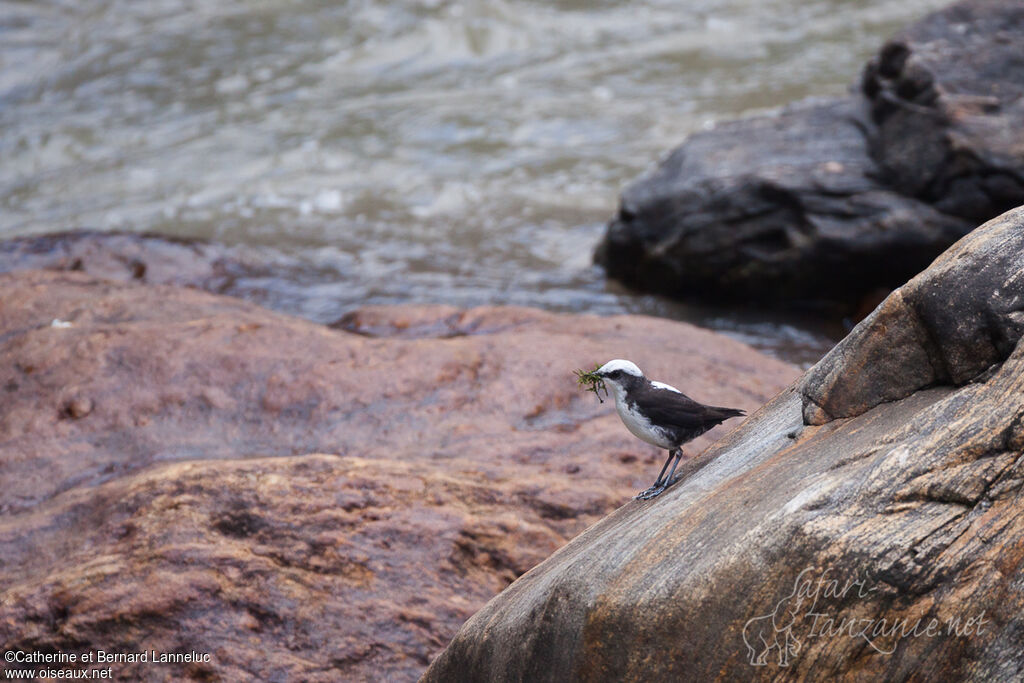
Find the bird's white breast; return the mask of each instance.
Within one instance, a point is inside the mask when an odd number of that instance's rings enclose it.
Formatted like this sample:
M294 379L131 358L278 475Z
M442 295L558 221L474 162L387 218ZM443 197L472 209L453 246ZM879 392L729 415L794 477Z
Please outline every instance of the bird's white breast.
M671 449L673 444L663 430L653 425L647 418L631 408L627 401L616 392L615 401L617 411L623 423L632 434L646 442L665 449Z

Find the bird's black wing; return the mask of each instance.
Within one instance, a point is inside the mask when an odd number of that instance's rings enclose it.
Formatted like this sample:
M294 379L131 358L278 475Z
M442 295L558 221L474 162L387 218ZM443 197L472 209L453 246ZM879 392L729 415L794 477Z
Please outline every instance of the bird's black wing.
M653 387L648 387L635 392L633 397L638 409L655 423L686 432L703 432L729 418L745 415L744 410L704 405L679 392Z

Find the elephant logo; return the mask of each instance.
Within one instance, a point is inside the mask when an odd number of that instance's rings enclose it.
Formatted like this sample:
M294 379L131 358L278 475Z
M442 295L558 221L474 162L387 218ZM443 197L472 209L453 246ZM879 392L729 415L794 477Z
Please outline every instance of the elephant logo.
M776 650L779 666L789 666L790 658L798 654L801 644L793 632L794 626L806 615L800 612L806 597L799 589L805 575L811 568L806 568L795 580L792 593L779 601L772 613L749 619L744 626L742 636L748 650L750 664L754 666L767 666L769 656Z

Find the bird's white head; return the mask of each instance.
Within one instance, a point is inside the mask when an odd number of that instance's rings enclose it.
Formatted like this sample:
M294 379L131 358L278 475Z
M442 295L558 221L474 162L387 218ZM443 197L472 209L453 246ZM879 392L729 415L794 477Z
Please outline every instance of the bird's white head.
M594 373L601 376L604 381L611 386L617 399L621 399L628 388L635 385L644 380L644 375L636 364L630 361L622 359L617 359L607 362Z
M628 360L620 359L615 359L606 363L595 372L606 379L611 378L612 374L618 372L617 376L621 376L621 374L627 374L636 377L643 377L643 374L637 365Z

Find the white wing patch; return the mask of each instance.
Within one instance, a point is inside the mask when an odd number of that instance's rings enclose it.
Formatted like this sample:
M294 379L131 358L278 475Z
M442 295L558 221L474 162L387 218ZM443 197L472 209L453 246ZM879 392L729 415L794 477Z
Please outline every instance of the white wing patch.
M668 390L682 395L682 392L676 388L670 385L660 382L655 381L651 381L651 386L657 389Z

